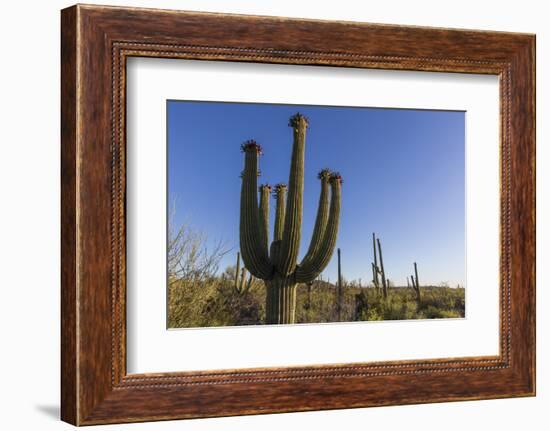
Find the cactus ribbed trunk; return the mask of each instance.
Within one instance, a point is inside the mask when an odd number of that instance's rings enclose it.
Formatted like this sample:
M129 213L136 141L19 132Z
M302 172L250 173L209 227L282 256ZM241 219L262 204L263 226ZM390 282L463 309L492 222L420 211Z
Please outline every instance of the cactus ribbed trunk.
M265 282L267 294L266 307L266 324L290 324L295 322L296 300L296 290L297 284L289 277L283 277L278 275L271 280Z

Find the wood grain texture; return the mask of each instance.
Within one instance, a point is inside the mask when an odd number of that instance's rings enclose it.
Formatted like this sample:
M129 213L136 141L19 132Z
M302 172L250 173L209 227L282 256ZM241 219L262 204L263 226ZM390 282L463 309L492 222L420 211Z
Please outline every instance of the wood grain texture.
M62 419L76 425L199 417L328 409L533 395L535 390L535 185L534 99L535 41L534 35L230 15L78 5L62 11ZM428 360L277 368L126 375L125 326L126 269L125 254L125 141L126 59L130 56L141 56L209 60L494 74L500 76L501 134L501 213L500 354L495 357L444 358Z
M73 423L77 422L78 399L77 392L77 309L76 284L76 214L77 210L76 199L76 102L77 98L76 67L77 62L76 37L77 31L76 22L76 8L72 8L62 13L61 30L61 208L61 254L62 258L61 275L61 312L62 316L61 327L61 417L66 421Z

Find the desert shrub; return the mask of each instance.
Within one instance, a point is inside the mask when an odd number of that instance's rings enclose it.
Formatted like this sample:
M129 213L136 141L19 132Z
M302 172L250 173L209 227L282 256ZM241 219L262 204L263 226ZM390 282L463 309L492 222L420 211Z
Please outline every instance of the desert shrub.
M203 311L205 318L205 322L204 326L223 326L252 325L261 324L263 320L263 316L264 312L260 298L251 291L244 293L239 293L230 285L226 284L217 288L216 294L211 297L207 302Z
M465 292L463 288L452 289L448 287L431 286L424 289L422 302L419 310L420 318L453 318L464 317L465 313Z
M354 305L353 312L345 315L343 320L350 321L381 320L400 320L434 318L455 318L464 316L464 289L453 289L446 287L429 287L423 288L423 299L419 307L416 296L412 289L400 287L389 288L388 298L384 299L383 295L372 288L358 288L354 286L345 289L343 297L345 302L352 300ZM344 303L343 307L345 311L348 306Z
M173 328L203 326L205 322L205 316L203 311L211 297L216 294L217 286L216 282L212 280L197 281L181 280L171 280L168 287L168 327Z
M336 304L336 289L328 285L319 282L315 282L309 287L304 284L299 284L297 288L296 323L322 323L335 321L337 317Z
M459 312L453 310L449 310L439 309L431 305L423 308L420 313L421 318L431 319L442 318L457 318L462 317Z
M210 326L211 316L205 315L204 310L225 281L217 276L220 261L227 252L222 243L218 242L212 249L206 247L207 240L206 236L195 230L188 225L184 224L174 229L174 213L172 213L169 225L169 231L167 253L168 279L168 327L174 328L181 327Z

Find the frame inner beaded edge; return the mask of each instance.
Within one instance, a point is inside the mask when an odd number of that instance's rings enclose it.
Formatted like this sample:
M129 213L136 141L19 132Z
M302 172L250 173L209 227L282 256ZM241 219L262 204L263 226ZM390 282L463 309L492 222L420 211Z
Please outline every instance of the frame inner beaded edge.
M423 58L294 51L268 50L206 46L167 45L138 42L114 42L112 46L111 151L112 184L111 189L112 218L111 223L112 305L111 381L114 389L154 387L168 387L186 385L213 385L233 383L285 381L330 378L363 377L411 374L439 373L457 371L484 371L510 367L511 331L511 284L510 203L511 199L510 176L511 166L510 143L510 64L493 61L474 61L466 59ZM125 234L126 164L125 160L126 144L126 58L131 56L185 59L242 61L252 61L270 63L287 63L291 58L292 64L317 65L326 64L362 68L441 71L446 72L471 72L475 65L475 72L500 75L500 176L501 182L500 213L500 355L496 357L422 360L307 366L280 368L230 370L226 371L167 373L151 375L142 374L126 375L126 314L125 301L126 295Z

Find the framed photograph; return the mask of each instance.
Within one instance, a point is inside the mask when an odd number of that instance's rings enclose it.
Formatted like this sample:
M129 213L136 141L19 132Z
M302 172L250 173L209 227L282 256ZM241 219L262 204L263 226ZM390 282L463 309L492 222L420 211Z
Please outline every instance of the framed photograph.
M81 5L62 10L62 156L62 420L82 425L528 396L535 395L535 35L523 34Z

